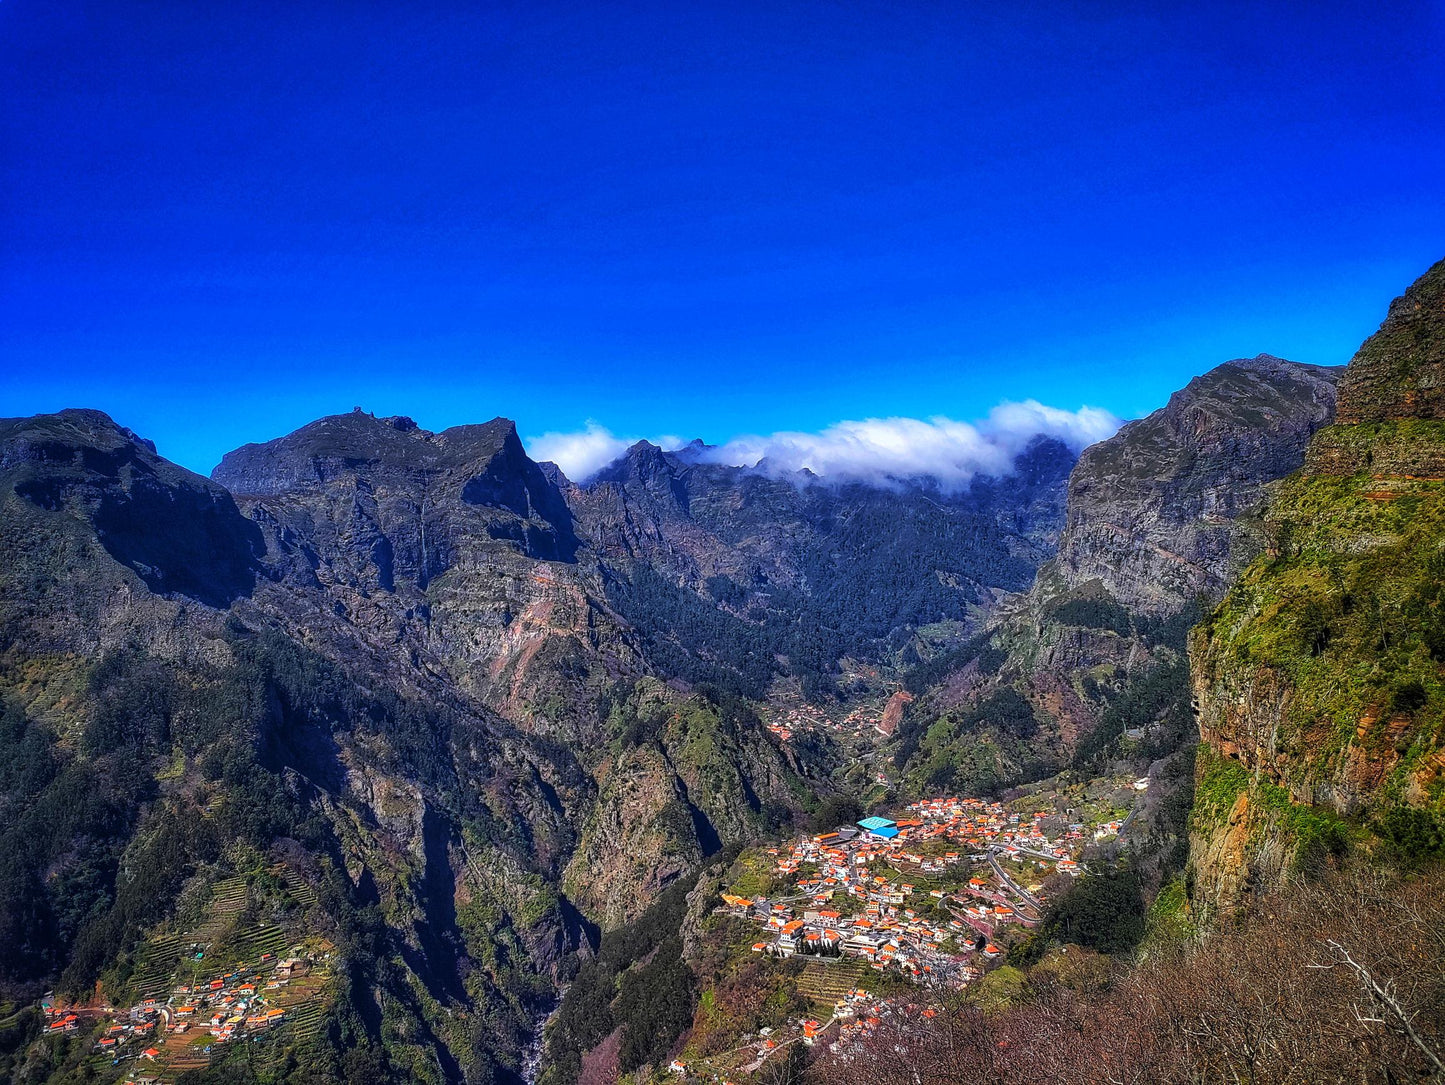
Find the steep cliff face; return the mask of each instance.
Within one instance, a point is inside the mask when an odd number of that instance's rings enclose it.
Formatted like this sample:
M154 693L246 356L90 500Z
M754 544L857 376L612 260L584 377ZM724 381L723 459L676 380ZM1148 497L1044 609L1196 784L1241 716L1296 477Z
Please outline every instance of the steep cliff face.
M562 960L584 937L575 909L553 889L576 840L572 822L592 791L575 757L518 729L430 668L403 665L392 645L336 614L335 597L297 579L288 554L218 486L161 460L150 446L93 411L0 422L0 717L0 845L0 990L24 995L54 981L65 992L126 993L127 960L183 898L204 901L220 878L250 878L247 856L261 856L317 900L294 924L341 947L348 972L330 1012L359 1046L381 1045L383 1026L400 1029L393 1057L447 1065L451 1076L506 1077L520 1066L523 1043ZM493 1030L472 1030L462 1021L472 1013L485 1014Z
M1038 767L1059 766L1083 752L1101 752L1125 730L1148 730L1183 698L1182 638L1201 598L1212 603L1263 544L1255 514L1271 483L1301 466L1309 437L1333 414L1337 371L1262 356L1223 363L1176 392L1165 406L1083 451L1069 478L1065 523L1056 557L1042 566L1031 589L1005 602L987 632L958 657L956 669L914 706L902 736L902 764L920 782L948 782L950 764L959 768L958 783L991 782ZM1178 737L1145 734L1145 748L1160 754ZM923 735L923 728L940 719L949 724Z
M440 668L450 681L533 730L577 742L597 739L596 697L607 683L643 670L630 633L605 604L597 565L580 551L571 511L556 484L525 454L512 423L504 419L430 434L404 418L377 419L358 411L319 420L281 439L228 453L214 474L267 536L267 555L288 583L311 598L321 594L346 620L408 661Z
M1336 423L1313 437L1303 470L1284 483L1265 517L1267 551L1253 562L1190 642L1194 691L1207 756L1201 757L1200 793L1211 798L1196 809L1194 854L1200 903L1230 905L1252 886L1339 843L1346 830L1339 817L1361 820L1390 838L1404 824L1438 815L1445 792L1445 697L1440 667L1445 658L1441 602L1445 533L1445 401L1438 386L1445 345L1445 266L1442 261L1392 304L1381 330L1364 343L1342 379Z
M1066 524L1057 559L1047 569L1035 594L1058 594L1094 584L1133 613L1166 617L1200 594L1217 598L1248 559L1247 517L1259 507L1266 485L1298 468L1311 435L1330 419L1334 407L1336 372L1262 355L1222 364L1175 393L1166 406L1086 450L1070 478Z

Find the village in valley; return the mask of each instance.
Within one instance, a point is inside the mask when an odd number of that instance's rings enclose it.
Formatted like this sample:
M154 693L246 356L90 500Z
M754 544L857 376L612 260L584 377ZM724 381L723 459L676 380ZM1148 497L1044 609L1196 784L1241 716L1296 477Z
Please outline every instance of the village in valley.
M204 1068L232 1048L281 1034L296 1042L318 1029L333 968L334 947L325 939L311 934L292 942L299 932L286 925L246 918L252 891L245 878L234 877L215 884L203 927L186 933L159 936L142 945L124 989L132 993L127 1005L113 1005L101 999L73 1003L48 995L40 1001L47 1035L85 1044L91 1077L134 1085L167 1085L189 1070ZM315 893L290 870L271 871L274 892L299 904L315 904Z
M1127 829L1128 815L1106 805L1095 819L1070 821L1042 794L1009 804L975 798L936 798L910 804L894 819L874 816L747 855L739 862L744 874L723 893L715 914L755 929L750 951L768 958L802 960L814 1012L743 1038L743 1044L719 1057L676 1059L668 1069L683 1079L726 1081L753 1073L790 1045L820 1046L842 1059L885 1023L907 1023L935 1017L941 994L979 981L1012 942L1040 924L1049 895L1085 871L1084 849L1111 840ZM1120 791L1138 793L1148 789L1148 778L1120 783Z
M145 997L126 1009L69 1007L48 998L42 1002L49 1033L76 1032L83 1024L99 1033L93 1044L114 1066L132 1059L136 1068L124 1081L137 1085L165 1080L178 1070L205 1064L214 1050L226 1044L254 1038L297 1016L297 1004L308 1002L324 967L329 954L321 956L297 946L285 957L263 952L252 965L242 964L210 980L176 984L167 998ZM198 951L196 960L203 959L205 951Z
M796 694L779 696L763 713L766 729L781 743L786 744L795 738L811 734L824 734L859 753L870 751L895 731L901 719L904 708L913 696L889 683L880 682L877 669L850 661L846 664L843 680L866 686L867 692L848 699L848 705L829 710Z

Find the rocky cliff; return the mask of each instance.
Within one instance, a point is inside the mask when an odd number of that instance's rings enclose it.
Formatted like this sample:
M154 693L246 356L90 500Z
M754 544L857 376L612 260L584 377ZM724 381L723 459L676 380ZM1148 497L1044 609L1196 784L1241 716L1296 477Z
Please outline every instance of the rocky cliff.
M1218 598L1249 557L1248 523L1269 484L1299 468L1310 436L1330 419L1335 404L1336 371L1262 355L1225 363L1190 382L1157 411L1122 428L1118 434L1085 450L1070 478L1066 523L1057 558L1045 569L1033 594L1050 598L1091 585L1136 614L1170 616L1200 594Z
M946 656L921 672L934 684L912 709L896 757L918 786L997 784L1026 773L1060 767L1075 758L1103 754L1129 730L1136 748L1159 757L1177 746L1184 722L1176 710L1184 699L1183 636L1201 600L1213 602L1263 544L1256 513L1271 484L1301 465L1310 436L1332 416L1337 371L1263 356L1223 363L1176 392L1165 406L1083 451L1069 477L1065 522L1056 558L1043 564L1029 590L1006 601L984 634L950 661Z
M604 604L596 563L580 562L572 515L558 487L526 456L513 425L505 419L431 434L404 418L377 419L358 411L319 420L284 438L230 452L213 474L266 535L268 556L285 583L310 599L322 596L339 615L410 663L439 667L449 680L538 733L555 733L568 741L595 740L598 733L594 703L602 684L642 670L630 634Z
M757 836L791 817L806 796L799 759L780 752L757 722L647 677L633 631L606 607L599 568L578 539L557 485L526 457L509 422L428 434L404 420L345 415L229 456L218 474L241 493L184 471L96 411L0 421L0 719L0 837L0 989L24 996L57 979L62 990L126 995L127 961L173 918L177 900L206 900L212 886L270 863L320 902L293 922L339 946L347 969L327 1026L404 1076L514 1080L527 1042L573 953L587 950L595 919L612 922L640 911L663 884L730 841ZM628 797L663 800L644 812Z
M1445 692L1439 674L1445 655L1441 602L1445 524L1445 402L1439 385L1445 349L1445 267L1442 261L1393 303L1379 331L1363 344L1341 381L1336 423L1314 435L1302 470L1284 483L1263 520L1267 546L1190 640L1193 682L1203 749L1193 849L1198 901L1207 906L1234 904L1249 889L1296 865L1320 861L1362 828L1408 850L1439 839L1438 815L1445 790Z

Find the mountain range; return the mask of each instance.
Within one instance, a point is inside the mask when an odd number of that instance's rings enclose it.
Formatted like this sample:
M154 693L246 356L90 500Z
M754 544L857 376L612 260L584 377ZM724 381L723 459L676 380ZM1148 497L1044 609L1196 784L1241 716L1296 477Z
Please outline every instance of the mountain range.
M698 873L842 810L948 792L993 796L1040 779L1133 770L1159 779L1119 860L1142 874L1150 895L1181 878L1199 921L1235 911L1294 871L1362 849L1440 849L1445 771L1440 483L1444 458L1445 261L1409 289L1347 369L1258 357L1226 362L1178 390L1166 405L1080 453L1045 435L1028 444L1005 477L977 477L963 490L920 478L881 486L720 465L696 444L668 451L642 441L583 485L531 457L506 418L429 433L409 419L351 411L227 454L209 480L166 461L151 443L92 409L0 421L0 1074L16 1081L112 1080L86 1043L40 1040L39 997L121 1004L201 945L244 946L272 930L316 960L315 1025L270 1053L266 1080L512 1081L574 1078L583 1053L544 1043L543 1022L608 934L703 907ZM818 727L781 740L767 724L791 710L843 716L858 705L879 713L878 725L851 735ZM191 1081L252 1080L229 1055L186 1067ZM680 928L668 961L699 969Z

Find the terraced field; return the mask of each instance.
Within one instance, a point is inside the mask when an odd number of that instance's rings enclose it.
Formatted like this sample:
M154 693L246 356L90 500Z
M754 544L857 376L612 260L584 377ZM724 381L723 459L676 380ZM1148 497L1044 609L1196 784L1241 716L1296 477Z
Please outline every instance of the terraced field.
M139 996L138 1000L151 999L163 1001L169 993L183 947L179 935L170 935L148 942L139 953L135 970L130 981Z
M217 883L213 890L213 896L206 922L194 932L193 941L211 943L222 937L230 924L245 910L249 897L247 883L244 877L239 876L226 879Z
M186 1072L208 1066L211 1057L204 1050L210 1039L206 1034L187 1037L169 1036L163 1049L164 1053L159 1062L159 1069L153 1073L160 1082L174 1083Z
M212 953L208 954L208 966L201 977L206 980L217 978L238 966L247 964L254 965L266 952L278 956L292 942L286 930L273 924L259 923L232 934Z
M869 989L876 974L868 965L853 959L834 959L829 961L815 960L809 961L797 981L797 990L814 1005L816 1011L828 1010L830 1014L834 1004L850 990L857 988Z
M314 1036L319 1030L324 1012L327 977L323 974L316 974L297 981L288 989L287 998L279 1003L287 1009L287 1016L281 1028L284 1035L294 1042L299 1042Z
M309 908L317 903L317 897L315 891L297 872L290 868L283 865L272 868L272 872L278 875L285 885L290 896L304 907Z
M203 923L191 931L157 937L140 948L127 990L139 1002L149 998L164 1004L179 983L206 984L243 967L256 971L263 955L271 955L269 964L258 971L256 983L262 986L276 960L288 955L306 955L296 943L305 940L303 930L262 921L240 925L251 897L247 879L237 876L216 883ZM129 1040L113 1051L92 1053L85 1062L92 1078L103 1081L115 1079L118 1073L143 1074L172 1085L187 1071L203 1067L230 1049L217 1044L199 1020L184 1035L167 1031L168 1019L159 1019L155 1036ZM319 1031L324 1017L329 968L318 964L314 973L294 978L284 987L265 993L266 1005L286 1010L285 1017L273 1028L231 1041L233 1046L246 1043L249 1057L262 1067L281 1057L286 1049L309 1039ZM283 866L270 870L284 883L288 895L305 909L316 904L316 894L302 878ZM138 1052L149 1045L161 1051L154 1061L137 1058ZM319 951L329 953L332 947L323 941ZM319 947L314 939L307 942L313 951ZM200 958L191 953L199 947Z

